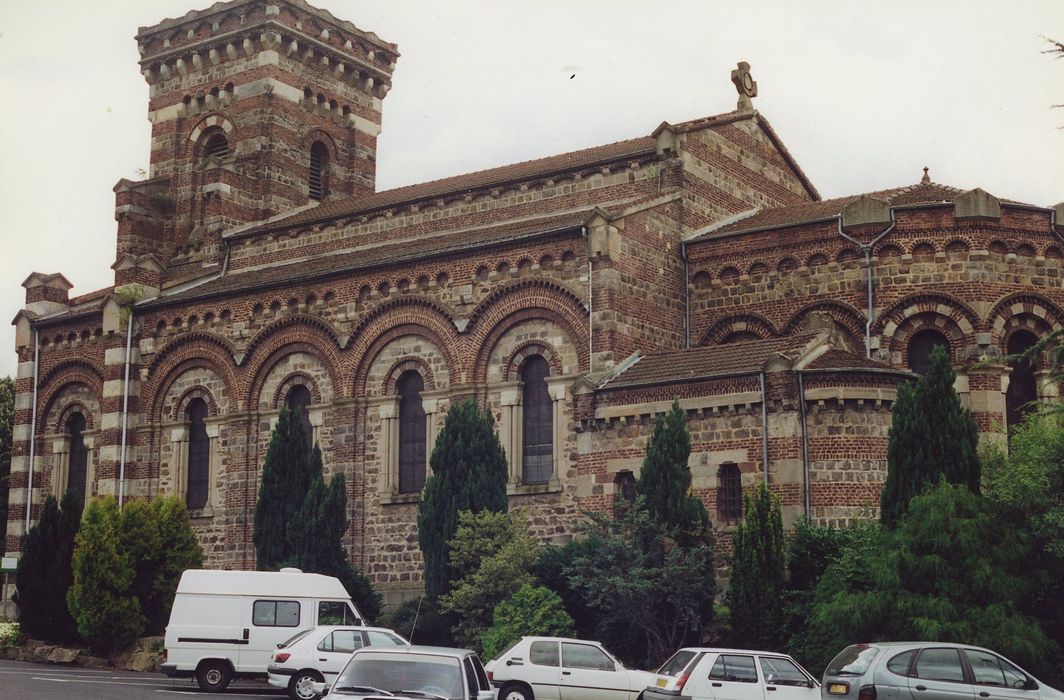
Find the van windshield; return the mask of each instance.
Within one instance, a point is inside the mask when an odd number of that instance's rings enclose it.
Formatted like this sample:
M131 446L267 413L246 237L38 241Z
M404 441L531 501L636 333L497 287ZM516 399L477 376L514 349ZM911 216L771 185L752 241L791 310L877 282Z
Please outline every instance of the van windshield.
M363 624L362 620L356 616L349 603L345 601L320 601L318 608L318 625L338 625L359 626Z

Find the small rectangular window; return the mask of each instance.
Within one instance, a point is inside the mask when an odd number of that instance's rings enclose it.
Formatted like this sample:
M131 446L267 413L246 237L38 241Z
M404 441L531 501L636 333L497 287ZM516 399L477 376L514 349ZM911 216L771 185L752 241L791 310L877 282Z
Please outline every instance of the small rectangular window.
M253 624L257 626L280 627L298 627L300 617L300 603L293 601L278 601L260 600L253 603Z

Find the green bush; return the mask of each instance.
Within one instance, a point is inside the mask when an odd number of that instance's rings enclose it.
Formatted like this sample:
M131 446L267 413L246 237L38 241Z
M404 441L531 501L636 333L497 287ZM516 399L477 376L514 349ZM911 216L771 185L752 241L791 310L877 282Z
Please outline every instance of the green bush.
M731 613L731 640L738 648L776 648L781 642L783 609L783 591L785 576L785 558L782 519L779 501L762 482L755 494L745 496L744 518L734 533L732 567L727 596L727 604Z
M386 626L400 634L414 644L448 646L452 645L449 623L430 600L424 597L407 601L398 606L385 617Z
M73 559L74 582L67 595L68 606L80 633L97 651L109 654L132 643L145 629L146 621L139 602L131 592L136 572L127 553L121 549L120 514L115 498L93 499L85 509L80 530L77 536Z
M181 576L184 570L202 568L204 560L203 551L192 528L186 505L179 496L158 498L151 503L157 527L161 556L156 563L149 602L143 607L148 620L148 632L158 634L165 630Z
M557 594L543 586L535 586L525 583L512 596L496 605L493 611L493 625L481 635L480 643L484 658L495 658L523 636L548 636L571 637L575 634L572 619L566 611L561 599Z

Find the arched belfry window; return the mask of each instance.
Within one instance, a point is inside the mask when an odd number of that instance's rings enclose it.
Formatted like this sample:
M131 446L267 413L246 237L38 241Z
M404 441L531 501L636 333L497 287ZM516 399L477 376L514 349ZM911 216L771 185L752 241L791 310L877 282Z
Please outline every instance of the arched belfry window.
M328 151L325 145L320 141L315 141L311 147L310 154L309 187L309 198L316 201L321 201L326 198L328 191L327 173L328 169Z
M717 507L717 518L719 522L736 522L742 517L742 496L741 475L738 465L734 463L722 463L718 470Z
M399 397L399 450L398 465L400 494L418 492L424 487L426 475L427 422L422 400L424 381L419 373L413 370L402 373L396 384L396 390Z
M1013 358L1009 363L1012 369L1006 393L1006 413L1007 427L1010 433L1034 407L1034 403L1038 398L1037 384L1033 363ZM1028 350L1037 343L1038 338L1031 331L1021 330L1010 335L1007 345L1007 354L1015 357Z
M946 338L941 332L931 329L927 329L918 332L909 340L907 353L909 368L914 372L921 375L926 375L930 369L932 352L936 346L941 346L948 350L948 342Z
M222 159L226 158L229 154L229 144L225 133L218 129L209 135L205 143L203 155L204 159L211 157Z
M186 502L189 509L203 509L207 503L209 484L210 456L210 440L205 422L208 415L208 406L204 400L197 398L190 402L187 411L187 417L189 424Z
M542 356L533 355L524 362L520 372L522 384L522 482L527 484L544 483L549 481L553 473L553 406L546 380L550 372L549 364Z
M303 385L295 385L288 393L286 399L286 406L294 420L299 420L303 426L307 439L308 449L313 447L313 429L310 420L308 408L312 401L311 393L307 387Z
M88 452L83 435L86 425L85 417L79 412L72 413L66 423L66 430L69 441L69 466L67 486L68 490L73 490L86 498Z

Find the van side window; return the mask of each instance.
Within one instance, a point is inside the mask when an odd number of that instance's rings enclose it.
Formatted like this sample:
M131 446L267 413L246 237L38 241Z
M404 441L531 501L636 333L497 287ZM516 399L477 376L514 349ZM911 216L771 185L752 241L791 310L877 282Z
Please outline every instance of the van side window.
M350 606L345 601L321 601L318 605L318 625L362 625L362 620L356 617Z
M299 626L300 614L300 603L293 601L278 601L260 600L253 603L253 625L260 626L293 627Z

